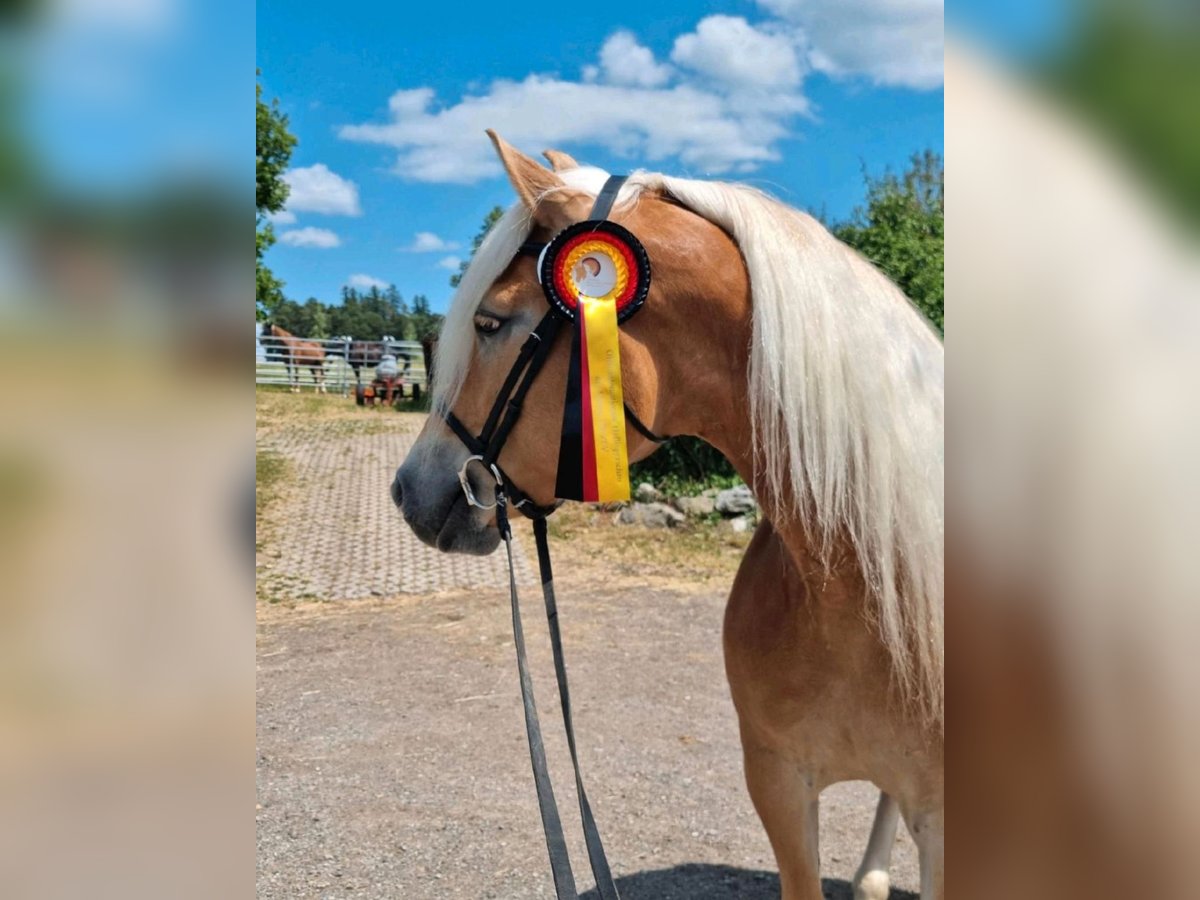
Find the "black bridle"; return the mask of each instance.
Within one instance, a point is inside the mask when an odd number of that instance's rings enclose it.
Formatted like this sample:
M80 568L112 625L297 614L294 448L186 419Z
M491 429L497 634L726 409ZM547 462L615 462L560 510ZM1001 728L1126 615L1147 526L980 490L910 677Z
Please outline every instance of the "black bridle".
M508 477L498 463L499 456L521 413L526 395L549 356L556 337L568 321L553 304L524 342L504 382L478 435L473 434L450 409L440 412L446 423L472 454L464 463L459 473L459 479L469 504L486 509L493 507L478 502L470 486L469 471L471 463L478 462L496 481L498 502L501 491L515 508L534 520L550 514L558 505L539 506ZM606 220L627 176L611 176L597 196L588 220ZM658 436L643 423L626 402L624 409L626 419L642 436L655 443L664 443L668 438ZM518 248L518 254L538 258L548 244L528 240Z
M535 705L521 621L508 510L509 502L532 520L556 676L568 745L573 766L584 836L600 900L620 900L581 777L576 746L548 544L546 519L558 505L538 505L507 476L498 463L499 455L520 416L526 396L545 363L567 319L553 304L524 342L478 435L473 434L450 409L440 411L444 421L472 454L459 470L459 480L468 503L481 509L495 509L497 527L506 547L513 627L527 733L536 791L558 900L577 900L578 896L547 765L540 724ZM491 505L480 502L471 488L469 468L477 462L495 479L495 500ZM610 176L598 196L588 219L606 219L626 176ZM624 410L627 421L645 438L659 444L667 440L646 428L626 403ZM518 254L539 257L546 244L526 241L519 249Z

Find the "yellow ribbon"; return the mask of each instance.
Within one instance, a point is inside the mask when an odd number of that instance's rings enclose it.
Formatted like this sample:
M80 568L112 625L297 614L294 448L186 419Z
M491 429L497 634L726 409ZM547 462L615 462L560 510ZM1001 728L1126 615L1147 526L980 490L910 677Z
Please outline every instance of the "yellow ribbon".
M630 493L616 303L611 299L597 299L581 295L579 302L586 338L588 383L584 388L589 391L594 441L597 493L599 502L629 500Z

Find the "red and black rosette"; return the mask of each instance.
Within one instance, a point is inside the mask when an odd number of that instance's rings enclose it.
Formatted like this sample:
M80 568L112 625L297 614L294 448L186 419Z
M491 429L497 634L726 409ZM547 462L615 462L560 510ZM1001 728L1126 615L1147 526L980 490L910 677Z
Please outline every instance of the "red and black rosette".
M615 302L619 324L623 323L638 311L646 299L650 284L650 264L645 248L627 229L608 220L588 220L568 227L559 233L546 248L539 262L539 278L550 304L570 321L575 319L580 295Z

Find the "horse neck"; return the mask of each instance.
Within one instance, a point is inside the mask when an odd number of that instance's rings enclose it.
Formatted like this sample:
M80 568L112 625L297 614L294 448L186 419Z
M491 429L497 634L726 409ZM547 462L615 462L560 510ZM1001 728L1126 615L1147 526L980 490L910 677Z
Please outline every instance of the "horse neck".
M784 486L783 497L776 497L755 466L754 439L749 389L750 350L753 332L752 307L748 276L735 249L733 258L713 266L712 272L732 273L725 277L710 276L711 292L699 303L682 303L672 309L666 333L687 337L666 342L673 349L665 354L658 351L661 342L647 340L647 348L630 348L647 354L646 361L653 359L660 407L656 421L661 432L672 435L686 434L700 437L720 451L751 490L801 572L821 572L822 592L847 592L861 588L861 569L851 548L833 554L831 571L818 557L801 520L791 511L794 507L790 484Z

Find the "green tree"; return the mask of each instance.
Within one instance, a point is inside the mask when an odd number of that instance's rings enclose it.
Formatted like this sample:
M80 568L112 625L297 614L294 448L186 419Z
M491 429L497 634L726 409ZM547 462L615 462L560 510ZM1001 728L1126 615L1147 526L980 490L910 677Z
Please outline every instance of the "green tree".
M322 339L331 337L330 328L330 317L328 307L317 299L310 297L302 307L304 323L304 328L300 333L308 337Z
M286 298L280 298L271 310L271 318L273 322L285 330L297 336L307 336L307 321L304 308L294 301Z
M459 271L451 276L449 280L451 287L457 288L469 264L470 260L478 250L483 241L490 230L502 216L504 212L503 208L496 206L489 211L484 218L480 229L472 241L470 256L460 264Z
M269 105L263 102L261 85L256 81L256 314L261 319L273 314L283 300L282 283L263 261L264 252L275 242L273 227L266 219L267 214L281 211L288 197L288 186L282 178L297 140L288 130L288 117L282 113L276 99Z
M941 157L929 150L913 155L909 168L900 177L888 171L879 178L864 173L867 194L865 206L856 210L850 221L832 227L832 231L838 238L858 250L892 279L940 332L944 332L944 171Z
M436 334L440 328L443 318L440 314L432 312L428 299L425 295L418 294L413 297L410 317L412 340L422 340Z
M1200 86L1200 32L1196 27L1196 4L1121 4L1109 2L1080 5L1078 20L1061 47L1055 47L1041 65L1042 77L1130 161L1166 206L1176 212L1194 230L1200 230Z
M33 151L23 126L21 106L24 95L19 78L20 62L3 58L0 62L0 209L21 201L36 200L43 187Z

